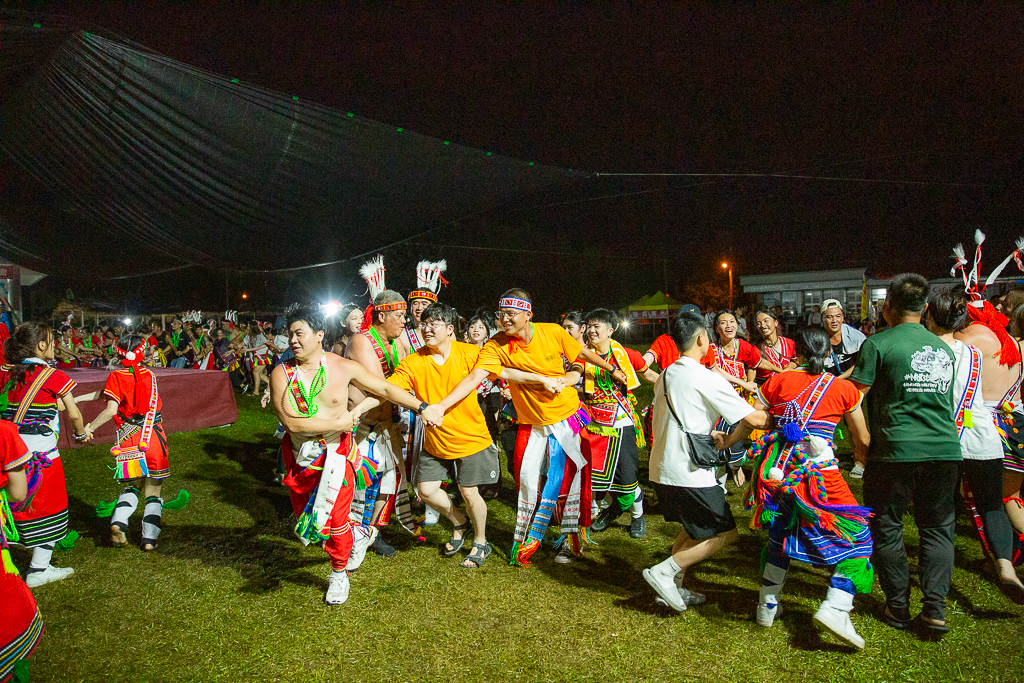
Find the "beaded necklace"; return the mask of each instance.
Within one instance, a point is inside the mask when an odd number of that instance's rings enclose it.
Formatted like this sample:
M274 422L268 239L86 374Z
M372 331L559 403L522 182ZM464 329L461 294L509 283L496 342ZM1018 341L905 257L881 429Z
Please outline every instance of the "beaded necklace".
M298 375L296 367L289 363L283 363L289 382L288 386L289 390L288 394L291 404L299 415L307 418L315 416L318 411L318 406L312 401L327 386L325 363L325 358L322 354L319 367L311 382L307 391Z
M369 329L370 333L381 349L384 353L391 368L393 370L398 367L398 362L396 344L396 340L391 340L390 353L380 336L375 327L371 326Z

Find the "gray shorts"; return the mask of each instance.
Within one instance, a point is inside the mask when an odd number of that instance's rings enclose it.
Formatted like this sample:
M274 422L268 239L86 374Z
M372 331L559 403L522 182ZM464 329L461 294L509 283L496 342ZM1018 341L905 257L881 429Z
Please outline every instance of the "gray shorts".
M473 487L497 483L499 476L499 450L492 444L485 449L474 454L455 459L440 459L422 450L413 468L412 476L414 484L450 480L463 487Z

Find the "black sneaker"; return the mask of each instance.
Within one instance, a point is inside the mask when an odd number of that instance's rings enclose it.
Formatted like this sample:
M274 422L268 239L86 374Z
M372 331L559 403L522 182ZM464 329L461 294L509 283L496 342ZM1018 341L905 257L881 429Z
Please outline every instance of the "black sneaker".
M369 549L376 554L386 558L394 558L397 554L397 550L382 539L384 538L379 534Z
M602 532L623 513L616 503L612 502L608 507L601 511L599 515L592 521L590 529L596 532Z
M645 538L646 532L646 523L644 517L640 517L632 518L630 526L630 536L635 539Z

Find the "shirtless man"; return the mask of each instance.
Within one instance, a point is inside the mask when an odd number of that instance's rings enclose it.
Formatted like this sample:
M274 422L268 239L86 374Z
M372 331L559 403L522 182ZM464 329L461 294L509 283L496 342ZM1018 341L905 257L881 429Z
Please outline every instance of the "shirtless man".
M1004 449L1002 487L1005 512L1012 526L1011 534L1017 536L1019 542L1024 540L1024 504L1021 500L1021 486L1024 481L1024 435L1020 431L1024 426L1024 409L1021 404L1020 389L1022 370L1020 344L1005 331L1006 317L996 311L991 302L976 301L968 305L968 313L972 324L955 334L955 338L980 349L982 357L982 395L986 407L990 408L1003 440ZM1011 558L995 557L1000 583L1021 585L1014 572ZM991 534L1003 535L1002 530L985 528L983 533L991 538L993 549L1000 555L1012 554L1012 539L992 538Z
M357 448L377 463L377 477L370 487L356 495L352 506L351 523L381 529L387 527L392 513L397 506L400 524L410 532L415 531L405 479L405 464L403 454L404 439L394 415L394 406L388 401L365 413L355 434ZM374 297L370 314L370 327L361 333L353 335L346 350L347 357L360 365L369 373L383 381L389 377L407 353L400 341L405 332L406 302L398 292L384 289ZM396 550L378 535L370 548L376 553L385 557L395 557ZM350 410L367 396L357 388L350 388Z
M323 315L310 308L300 308L287 315L288 342L295 358L278 365L271 374L271 392L274 409L287 434L282 442L282 450L287 470L283 483L289 488L293 507L299 519L294 530L304 544L321 542L330 559L332 568L325 597L326 604L339 605L347 600L349 592L348 570L355 570L377 531L361 532L355 547L349 520L350 507L357 480L356 468L362 466L364 454L353 448L351 430L361 417L348 409L351 388L371 393L417 411L431 424L440 424L444 416L418 401L410 394L374 375L357 363L324 352L322 346L325 328Z

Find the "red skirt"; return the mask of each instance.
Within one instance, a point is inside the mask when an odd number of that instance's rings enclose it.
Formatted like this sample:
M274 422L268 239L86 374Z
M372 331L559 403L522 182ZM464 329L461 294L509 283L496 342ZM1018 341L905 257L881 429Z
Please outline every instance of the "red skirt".
M62 460L58 458L41 470L42 476L39 486L28 502L19 504L19 509L12 511L15 525L20 537L18 543L29 548L55 543L66 536L68 529L68 500ZM31 463L29 467L37 466Z
M149 478L156 480L167 478L170 474L167 440L161 423L157 422L153 426L149 447L144 453ZM138 425L126 424L121 428L117 430L117 440L122 451L138 450L143 430Z
M0 566L0 593L3 597L3 617L0 621L0 682L6 682L12 677L15 664L20 660L25 659L32 655L38 644L44 629L42 620L33 595L19 575L6 573Z

